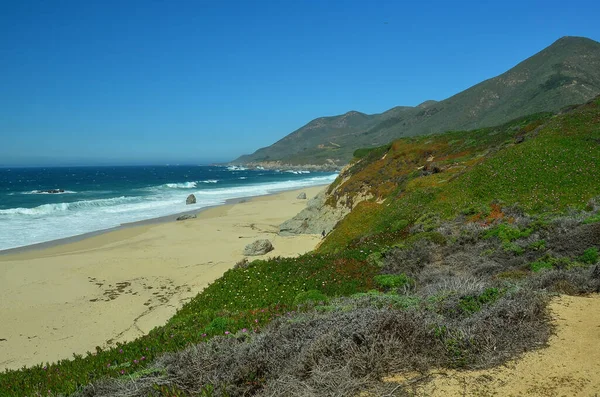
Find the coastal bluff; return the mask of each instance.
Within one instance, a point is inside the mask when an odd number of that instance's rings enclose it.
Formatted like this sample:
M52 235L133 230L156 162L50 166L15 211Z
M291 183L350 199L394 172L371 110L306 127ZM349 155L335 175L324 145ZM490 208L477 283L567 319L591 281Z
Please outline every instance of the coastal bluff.
M341 190L340 186L352 176L351 170L351 166L346 166L340 173L338 180L343 182L332 184L318 193L316 196L308 200L305 208L292 218L282 223L279 227L279 234L282 236L292 236L302 234L327 234L331 232L340 221L356 207L362 201L372 198L366 191L350 192ZM298 200L305 200L307 195L297 197Z

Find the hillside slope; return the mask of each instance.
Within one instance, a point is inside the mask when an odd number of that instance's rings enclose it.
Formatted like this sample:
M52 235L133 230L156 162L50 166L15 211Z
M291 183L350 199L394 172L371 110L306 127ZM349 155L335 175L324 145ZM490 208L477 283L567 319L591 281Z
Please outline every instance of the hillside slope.
M516 206L529 213L558 214L570 208L583 208L590 198L600 195L600 187L596 182L600 176L600 96L557 117L546 112L517 119L497 127L420 137L402 138L387 145L364 152L363 157L354 161L329 188L328 204L333 207L344 205L352 207L352 212L341 221L320 247L322 251L337 251L370 240L383 244L392 244L404 238L407 228L425 224L432 225L441 220L461 215L483 220L492 213L495 205Z
M545 49L520 63L500 76L487 80L440 102L428 101L416 107L396 107L380 114L368 115L354 111L339 116L323 117L314 120L270 146L258 150L252 154L242 156L231 163L242 164L265 162L279 162L287 164L320 164L343 165L351 159L353 151L358 148L382 145L398 137L438 133L450 130L465 130L500 124L521 116L543 111L556 111L568 105L584 102L600 94L600 43L586 38L574 37L563 37Z

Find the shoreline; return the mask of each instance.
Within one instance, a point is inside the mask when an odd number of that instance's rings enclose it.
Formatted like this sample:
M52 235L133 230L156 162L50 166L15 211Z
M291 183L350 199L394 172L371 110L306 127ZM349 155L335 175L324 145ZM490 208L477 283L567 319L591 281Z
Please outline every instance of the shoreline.
M254 199L254 198L270 196L292 191L300 191L317 187L325 187L330 184L319 184L301 188L296 188L288 189L256 196L247 196L236 198L226 199L223 204L212 205L168 215L131 222L127 222L107 229L98 230L68 237L11 248L0 250L0 259L5 255L19 254L35 250L41 250L71 243L82 241L89 238L128 228L172 222L176 222L176 218L183 215L197 215L211 208L216 208L227 205L232 205Z
M279 256L296 256L314 249L321 239L316 234L287 237L277 235L279 224L295 215L306 206L307 200L295 198L299 192L306 192L308 198L312 198L327 185L319 185L230 201L226 204L189 211L198 214L197 218L181 221L173 221L180 214L124 225L118 228L59 244L55 241L47 247L30 248L0 255L0 317L0 370L12 369L70 358L73 353L84 354L97 346L106 347L134 339L165 323L181 306L242 259L244 247L257 239L269 238L276 250L262 256L250 257L251 260Z

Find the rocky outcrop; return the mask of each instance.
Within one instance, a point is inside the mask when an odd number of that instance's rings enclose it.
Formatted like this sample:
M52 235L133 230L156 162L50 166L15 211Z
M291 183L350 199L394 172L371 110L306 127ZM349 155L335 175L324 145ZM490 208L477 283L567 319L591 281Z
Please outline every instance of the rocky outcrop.
M186 201L186 205L195 204L196 202L196 198L194 194L190 194L187 198Z
M239 162L229 163L230 166L243 166L250 169L257 169L291 171L308 171L337 172L344 166L328 158L325 164L306 164L300 165L294 164L290 164L280 161L270 161L248 162Z
M346 214L350 212L350 209L344 206L338 206L334 208L325 203L327 198L325 189L314 198L307 201L307 207L291 219L286 221L280 225L280 230L279 234L283 236L287 236L299 234L316 234L329 233L334 227Z
M297 197L297 199L306 199L307 197L305 192L301 192Z
M50 189L46 190L37 190L33 192L36 194L56 194L65 193L65 190L63 189Z
M252 256L263 255L273 250L274 248L271 242L266 239L261 239L263 240L258 240L246 246L244 250L244 255L248 256Z
M183 214L185 215L178 216L176 219L177 221L181 221L191 219L197 218L198 217L194 214Z

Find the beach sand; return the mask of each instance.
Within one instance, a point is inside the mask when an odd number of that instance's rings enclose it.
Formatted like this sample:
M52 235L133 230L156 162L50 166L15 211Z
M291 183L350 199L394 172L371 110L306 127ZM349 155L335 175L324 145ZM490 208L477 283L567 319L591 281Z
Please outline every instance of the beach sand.
M248 199L239 203L209 208L199 213L196 219L123 228L76 241L44 248L0 255L0 370L18 368L72 357L73 353L81 354L122 341L131 340L166 322L184 302L190 299L242 259L244 246L260 238L268 238L276 249L266 255L248 259L276 256L294 256L313 250L321 236L309 235L282 237L277 235L278 225L296 214L306 206L307 200L295 199L300 191L305 191L309 199L325 187L319 186Z

